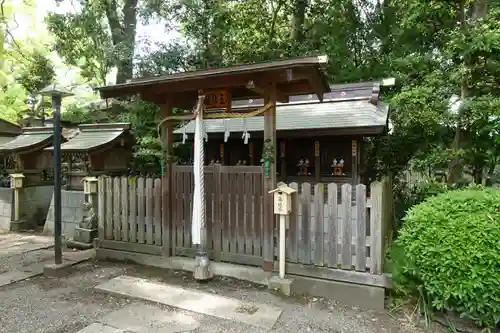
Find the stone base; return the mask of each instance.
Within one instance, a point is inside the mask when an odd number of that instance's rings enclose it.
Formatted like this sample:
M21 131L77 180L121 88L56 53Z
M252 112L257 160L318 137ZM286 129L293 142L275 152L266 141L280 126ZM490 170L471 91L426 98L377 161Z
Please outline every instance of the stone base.
M269 279L268 288L268 289L278 291L282 293L287 296L291 296L292 292L292 284L294 280L292 279L286 278L282 279L278 276L273 276Z
M46 276L55 277L59 277L67 275L71 270L72 267L78 264L91 259L94 257L95 251L93 250L87 250L85 251L67 252L63 252L63 259L61 264L48 264L43 267L43 274Z
M80 250L85 250L90 249L94 247L94 243L86 243L73 240L67 240L66 243L66 247L68 248Z
M213 278L213 273L210 267L210 261L207 255L207 253L203 252L199 252L196 256L195 261L195 265L193 275L194 279L198 281L204 281L209 280Z
M28 225L28 222L25 220L20 220L16 221L11 221L10 226L10 231L17 232L19 232L27 229Z
M73 238L76 242L85 243L92 245L93 240L97 237L97 233L98 233L97 229L87 229L79 227L76 227L74 231L74 236Z

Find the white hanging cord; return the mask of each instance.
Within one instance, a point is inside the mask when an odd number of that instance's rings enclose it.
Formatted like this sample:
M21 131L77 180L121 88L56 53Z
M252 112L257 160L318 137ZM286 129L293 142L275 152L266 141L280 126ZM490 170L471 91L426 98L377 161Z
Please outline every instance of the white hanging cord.
M244 144L248 144L249 139L250 137L250 133L248 133L247 128L247 122L246 118L243 118L243 132L242 139L244 140Z
M187 129L187 125L183 127L182 142L182 144L186 144L185 143L188 138L187 131L186 127Z
M224 142L227 142L229 137L230 133L228 129L227 122L227 120L224 120Z
M203 132L203 96L200 96L194 113L196 117L195 122L194 151L194 163L193 167L194 179L193 206L191 233L192 231L192 244L199 244L203 246L202 231L205 227L205 212L204 179L204 155Z

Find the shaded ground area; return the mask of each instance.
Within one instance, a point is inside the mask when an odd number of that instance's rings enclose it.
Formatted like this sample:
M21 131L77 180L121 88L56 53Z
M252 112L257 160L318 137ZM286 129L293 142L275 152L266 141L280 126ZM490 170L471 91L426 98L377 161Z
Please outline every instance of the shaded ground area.
M387 313L380 313L340 305L325 299L305 297L287 298L268 292L266 288L248 283L226 278L217 278L212 282L200 284L193 281L190 273L169 271L118 263L87 262L74 267L72 272L65 277L59 278L49 278L40 276L0 288L0 298L2 302L2 310L0 314L0 333L26 332L39 333L74 333L95 322L114 311L121 309L131 304L149 306L176 312L180 315L187 314L199 321L199 327L192 332L265 332L256 328L208 316L190 313L166 307L102 293L95 290L94 286L117 276L124 274L200 290L247 301L264 303L282 308L283 313L271 332L351 332L356 333L389 332L400 332L417 333L426 331L412 327L404 318L394 318ZM435 328L430 332L446 332L440 328Z

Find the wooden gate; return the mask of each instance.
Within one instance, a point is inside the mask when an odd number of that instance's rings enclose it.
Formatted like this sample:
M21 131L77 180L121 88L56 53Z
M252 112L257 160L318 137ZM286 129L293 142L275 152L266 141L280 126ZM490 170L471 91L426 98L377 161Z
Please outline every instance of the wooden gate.
M215 260L258 266L262 266L262 256L263 184L263 171L261 166L226 166L216 165L205 167L206 226L208 231L207 239L209 256ZM194 186L193 166L174 166L172 191L173 197L172 219L173 237L173 255L194 256L198 248L191 241L192 202Z

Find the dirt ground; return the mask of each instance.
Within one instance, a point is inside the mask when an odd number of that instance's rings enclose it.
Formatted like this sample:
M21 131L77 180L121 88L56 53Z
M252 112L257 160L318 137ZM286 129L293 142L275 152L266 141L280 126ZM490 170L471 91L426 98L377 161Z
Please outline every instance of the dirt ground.
M430 332L434 333L447 332L442 326L436 325L430 329L418 328L409 322L406 316L397 313L371 311L342 305L327 299L303 296L299 297L284 297L268 291L265 287L228 278L218 277L207 283L200 284L192 280L191 273L150 268L127 263L87 262L76 266L65 277L51 278L40 276L0 288L1 311L0 316L0 333L74 333L109 313L139 301L98 292L93 288L98 284L123 274L139 277L243 300L270 304L281 308L283 313L271 332L318 332L347 333L398 332L417 333ZM199 315L199 321L204 324L193 332L265 332L244 325L212 317Z

